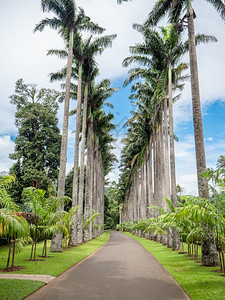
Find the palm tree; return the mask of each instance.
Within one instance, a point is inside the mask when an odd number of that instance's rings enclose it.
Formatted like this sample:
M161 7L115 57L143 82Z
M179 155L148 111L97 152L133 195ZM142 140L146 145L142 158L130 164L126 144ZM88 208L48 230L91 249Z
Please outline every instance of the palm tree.
M7 190L16 179L12 176L8 176L8 175L1 179L0 180L0 236L7 236L9 239L9 249L6 269L9 269L10 260L12 254L11 266L11 270L13 271L17 240L19 239L22 244L23 244L28 240L30 232L28 224L26 220L23 216L19 211L19 207L13 200L8 193ZM12 249L13 246L13 251Z
M175 166L174 145L173 120L172 109L172 83L173 83L175 89L182 70L186 68L186 64L183 63L179 65L178 63L182 54L184 53L186 49L180 41L179 36L172 28L162 28L161 33L148 27L135 24L134 26L138 31L144 35L145 42L129 48L133 55L124 60L124 65L126 66L133 62L137 62L148 68L144 69L136 68L130 71L130 75L126 82L127 83L138 77L143 77L150 82L153 90L152 101L152 111L154 112L150 117L149 122L155 127L154 136L155 153L154 174L155 178L154 183L154 195L156 205L158 206L164 196L169 197L169 178L168 173L169 168L168 161L168 146L164 148L163 141L163 135L165 132L165 142L167 139L168 134L167 115L167 93L169 90L169 102L170 110L169 114L170 126L170 151L171 173L171 192L174 205L176 205L176 189L174 193L174 187L176 188ZM159 109L163 110L163 107L165 111L163 120L163 115ZM172 67L175 76L172 81ZM178 248L176 241L174 244L174 249ZM166 202L161 204L166 207ZM163 122L165 129L163 134ZM159 187L158 182L162 182ZM167 173L165 173L165 168L166 167ZM174 241L178 240L174 237ZM167 82L168 87L165 86ZM143 92L141 95L143 99Z
M36 25L34 31L41 31L47 26L54 29L58 30L61 35L65 34L65 31L69 32L69 39L68 58L67 67L66 86L65 97L64 112L63 127L61 147L60 162L60 166L58 184L58 197L64 196L65 183L66 163L67 142L68 132L69 109L70 89L71 71L72 67L73 49L73 45L74 33L76 21L76 9L74 0L61 1L59 0L42 0L41 4L43 12L53 12L56 16L51 19L47 18L43 19L40 23Z
M197 17L193 8L191 0L176 0L178 1L170 0L157 1L149 15L146 25L156 25L165 14L169 12L171 22L175 23L179 31L182 30L184 20L187 19L188 26L189 48L189 53L191 77L192 100L193 116L195 143L196 159L198 183L199 196L205 198L209 198L208 189L208 184L206 179L200 175L206 170L206 165L203 130L201 111L200 96L199 87L198 72L195 37L194 26L194 19ZM217 265L219 262L213 252L211 256L215 258L215 262L211 260L209 251L211 242L214 239L210 236L208 244L206 240L203 244L204 245L203 254L203 259L208 266L210 259L212 265ZM210 2L220 15L223 20L225 19L225 4L220 0L206 0ZM184 8L186 8L187 14L179 21L179 19Z
M86 113L83 114L83 122L82 131L83 131L81 144L82 144L81 151L80 180L79 189L78 186L78 172L79 150L80 124L81 113L82 97L84 94L84 103L83 112L87 111L87 103L88 91L90 83L93 78L92 77L98 75L96 70L91 70L91 65L96 68L94 58L97 55L102 53L106 47L112 47L112 42L116 37L116 35L103 36L95 39L91 36L85 40L77 33L74 42L74 62L78 67L78 79L77 96L76 125L75 148L74 160L73 193L72 197L73 201L71 205L75 206L79 203L79 208L77 216L78 220L74 217L72 222L71 231L71 237L70 242L71 246L75 246L79 243L82 243L82 223L83 201L84 179L84 162L86 125ZM94 23L90 23L91 26L86 25L86 27L95 33L100 33L104 30ZM55 54L62 58L66 56L66 52L62 50L50 50L47 54ZM63 69L60 73L51 74L51 79L61 79L66 75ZM77 78L74 73L72 76ZM83 85L83 92L82 89L82 83Z
M79 73L77 105L78 109L77 108L76 130L75 153L74 166L73 189L73 203L77 203L79 207L77 217L76 232L74 229L73 224L72 228L71 239L72 245L78 243L78 244L82 243L83 239L82 234L83 232L82 227L83 207L84 185L84 164L85 142L86 131L87 109L88 87L92 79L93 81L92 74L96 75L96 72L91 70L92 67L96 65L94 61L95 56L102 53L106 47L112 47L112 42L116 37L116 35L110 35L108 36L104 36L97 38L92 41L93 37L92 36L85 41L81 41L80 48L78 52L74 54L79 60ZM83 115L82 137L81 146L82 144L81 151L80 175L79 192L78 189L78 165L79 143L80 121L80 117L79 117L81 105L81 91L82 74L80 68L84 66L86 73L85 75L87 79L88 85L85 82L85 89ZM77 242L73 235L77 233Z
M61 146L60 159L60 165L58 181L58 198L64 196L65 188L66 161L67 151L68 128L69 114L70 87L73 53L73 45L74 33L76 21L76 9L74 0L42 0L41 4L42 6L43 12L53 12L56 16L51 19L47 18L43 19L40 23L36 25L34 31L41 31L47 26L54 29L59 30L60 35L65 34L65 31L69 33L69 40L68 59L67 64L66 87L65 93L64 112L63 125ZM62 238L60 234L53 236L51 247L51 252L62 252ZM60 211L63 208L59 208Z
M208 190L207 181L203 178L202 178L201 174L206 168L205 154L203 134L202 123L201 111L200 98L199 87L198 72L196 50L196 46L194 28L194 18L196 18L196 15L192 6L192 0L187 0L183 1L179 0L175 1L171 0L165 0L163 1L158 1L154 6L150 14L146 24L151 25L156 25L159 21L166 13L170 12L170 18L171 22L176 23L177 27L182 29L183 23L185 19L187 19L188 25L189 47L190 66L191 74L192 98L193 113L194 131L195 132L196 158L198 180L199 196L208 198ZM220 14L223 20L225 18L225 4L220 0L212 0L208 1L206 2L210 2L214 7ZM187 12L180 22L178 21L185 7Z
M36 259L36 247L39 234L39 227L44 224L43 223L43 219L46 212L45 201L46 203L45 192L45 191L38 189L37 189L30 187L31 188L26 188L24 189L22 194L23 200L24 205L26 210L30 212L34 215L33 220L33 225L31 225L33 242L32 243L30 259L31 260L35 261Z
M70 89L70 85L72 68L73 54L77 53L77 46L78 48L81 40L79 33L79 30L88 30L94 33L102 33L104 29L91 21L90 18L85 15L83 9L79 8L79 13L76 14L76 8L73 0L69 0L68 3L63 3L64 1L47 1L42 0L43 10L51 11L55 12L58 18L49 19L47 18L43 20L36 26L35 30L42 30L47 25L55 29L59 29L59 32L66 42L68 49L68 59L66 75L66 89L65 93L64 116L61 148L60 161L60 166L58 184L58 198L64 197L65 187L66 162L67 144L68 132L69 110ZM77 127L79 128L80 124L79 119L80 119L81 101L81 83L82 67L83 61L78 59L79 65L78 77L77 106ZM54 236L51 246L51 251L54 252L62 251L62 239L59 234ZM61 57L65 57L65 52L63 51L52 50L47 53L50 54L57 54ZM56 79L63 79L63 73L61 74L57 74ZM75 154L77 162L79 153L77 149L76 154ZM78 136L77 141L79 138L79 130L76 130ZM79 148L79 141L78 143L78 150Z
M106 146L107 144L110 149L111 138L109 138L108 131L114 128L110 122L112 118L112 113L107 117L102 109L104 103L110 106L110 104L105 102L114 92L118 90L118 89L110 87L110 81L106 79L97 84L91 81L88 101L89 109L89 113L87 127L88 134L87 135L87 169L85 203L84 218L84 222L91 217L92 212L92 208L98 213L100 212L100 208L103 209L104 205L103 203L99 204L99 199L103 202L104 188L103 170L105 170L105 174L109 172L112 160L113 160L109 150ZM86 241L92 238L92 227L90 223L84 230L84 240ZM94 237L97 237L97 228L99 224L100 217L97 217L96 224L94 231ZM102 210L101 214L101 222L104 214Z

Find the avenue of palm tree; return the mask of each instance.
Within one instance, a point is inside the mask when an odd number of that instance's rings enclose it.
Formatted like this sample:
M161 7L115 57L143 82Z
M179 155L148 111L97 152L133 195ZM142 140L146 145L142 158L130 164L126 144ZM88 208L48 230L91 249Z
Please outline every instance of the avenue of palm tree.
M40 7L44 13L50 13L50 17L43 18L34 27L34 34L48 27L52 30L56 30L64 45L64 49L48 49L47 55L66 60L66 65L57 72L57 65L50 75L50 82L61 82L62 91L54 92L55 100L63 103L63 121L61 137L59 166L57 171L58 179L54 181L49 179L46 189L41 178L37 178L38 185L24 186L19 203L13 197L12 187L17 180L12 172L0 180L0 235L6 240L9 247L6 271L15 271L16 245L31 244L30 261L37 261L37 241L43 241L42 257L47 257L47 240L51 240L50 252L59 252L85 244L101 235L108 224L104 215L107 210L106 205L115 204L111 211L114 227L109 229L133 232L136 236L157 242L180 253L184 252L184 242L189 255L201 260L201 266L218 267L225 275L224 249L225 245L225 184L224 155L220 156L216 170L207 169L204 142L196 48L201 44L206 48L208 43L216 43L217 39L212 35L195 34L194 21L197 15L191 0L157 0L143 24L134 23L133 27L141 37L143 41L129 46L130 55L123 60L122 65L130 68L123 87L130 86L130 100L134 108L129 119L125 124L126 134L122 140L123 148L121 152L118 183L110 184L107 176L113 168L118 159L113 151L114 134L116 126L113 122L114 117L109 108L113 108L109 98L115 93L119 92L119 88L113 87L109 79L98 80L101 71L98 66L97 59L106 49L112 47L117 37L117 33L105 34L106 29L87 16L82 8L78 7L75 0L40 0ZM176 183L175 144L179 139L174 131L174 102L182 100L182 91L187 81L191 82L193 125L194 131L198 189L198 196L181 196L182 188ZM151 280L155 289L153 294L157 296L157 290L161 285L159 269L155 271L156 277L147 273L151 268L148 255L144 254L131 240L119 233L114 232L108 245L97 255L90 262L94 264L96 259L103 275L108 264L110 260L116 263L115 252L121 265L125 261L129 269L131 260L140 253L149 265L142 274L148 274L145 281ZM74 155L70 197L66 190L68 151L69 119L72 114L77 120L72 126L75 136L73 155ZM82 281L89 282L85 274L89 273L82 265L71 276L80 282L81 290L76 290L78 297L83 294ZM188 297L173 281L169 282L165 277L168 286L173 285L176 296L171 291L171 299L188 299ZM207 0L225 21L225 4L220 0ZM108 298L115 299L123 289L119 280L113 283ZM19 108L18 98L26 103L25 94L17 87L16 94L10 97ZM102 277L94 267L91 274L109 286L107 274ZM92 283L96 288L95 299L102 299L101 290L97 283ZM135 277L131 271L131 283L127 283L135 295ZM166 15L169 21L160 27L156 26ZM55 288L49 289L45 294L54 298ZM37 141L37 156L41 158L41 150ZM116 278L118 270L112 268L112 278ZM76 101L76 110L71 110L71 101ZM166 288L160 295L159 299L165 299ZM209 189L209 180L213 180L214 186ZM143 297L149 294L149 290L143 290ZM119 4L128 0L113 0ZM134 262L135 268L141 273L139 266ZM51 165L42 172L50 172ZM23 158L19 158L18 164L22 164ZM119 251L129 251L127 255ZM73 287L68 281L69 289ZM152 260L151 265L157 264Z
M128 140L124 141L127 145L124 149L124 153L122 157L124 161L124 173L120 178L129 178L124 185L124 197L128 199L124 208L125 215L129 215L129 209L133 215L128 217L129 220L135 220L146 217L146 208L144 211L140 208L146 205L146 200L150 206L155 205L167 209L164 198L170 199L172 204L177 207L176 194L176 183L174 149L172 94L175 89L181 87L179 80L179 76L175 75L175 71L181 72L185 68L184 64L178 65L177 62L184 52L185 46L183 46L183 50L179 51L180 43L174 40L173 31L180 37L187 23L188 29L188 49L190 60L190 73L192 93L193 122L194 126L196 159L198 182L198 192L200 197L208 199L209 195L207 179L201 175L206 169L206 164L203 133L200 98L197 61L196 50L197 38L194 31L194 19L196 15L192 6L192 1L160 1L156 2L144 25L145 29L137 25L133 25L143 33L145 39L149 38L150 42L131 48L131 52L135 54L129 61L139 60L141 65L148 66L148 70L130 70L129 81L140 77L144 78L147 83L151 82L152 93L152 97L148 99L155 107L147 118L146 123L151 125L152 129L148 128L148 138L141 139L139 149L135 148L136 134L136 127L143 127L144 122L140 121L131 125L128 134ZM213 233L207 225L202 222L202 230L208 233L202 235L202 261L203 265L219 265L219 260L217 253ZM145 31L150 30L166 15L164 14L169 14L170 30L164 29L164 38L168 47L164 50L159 41L155 42ZM141 82L137 88L137 84L132 88L137 92L134 96L137 100L137 104L141 111L146 104L140 95L143 83ZM168 183L168 146L167 137L168 133L167 120L167 100L168 98L169 114L170 158L170 174L171 179ZM175 249L179 243L175 242L177 235L173 228L167 232L167 244ZM225 16L225 6L223 2L219 1L209 1L221 16L223 20ZM154 59L159 59L160 64L164 65L167 74L167 78L162 78L163 73L160 65L153 65ZM152 154L154 163L154 188L152 189L152 165ZM155 47L154 51L162 52L159 54L151 53L151 47ZM150 64L146 60L148 55L152 55ZM135 189L135 198L133 195L132 189ZM135 152L131 155L130 147ZM186 9L186 14L182 15L185 7ZM208 40L206 36L205 41L209 41L212 37ZM173 47L177 54L173 53ZM152 194L154 190L154 202ZM158 235L158 239L164 239ZM152 80L156 81L153 86ZM172 236L173 241L169 242ZM148 110L151 105L147 105ZM164 85L160 86L163 81ZM166 193L170 189L170 193ZM117 1L120 3L124 1Z

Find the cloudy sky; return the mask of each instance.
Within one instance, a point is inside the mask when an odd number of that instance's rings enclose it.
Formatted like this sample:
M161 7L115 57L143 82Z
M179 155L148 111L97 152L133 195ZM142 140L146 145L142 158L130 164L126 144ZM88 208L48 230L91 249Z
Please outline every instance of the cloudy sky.
M41 33L33 33L34 26L46 16L41 11L40 0L8 0L1 3L0 20L0 64L1 68L0 77L0 101L1 107L0 114L0 172L8 171L13 162L9 160L8 155L13 152L14 146L13 140L17 134L17 130L14 124L14 118L15 108L9 102L9 96L14 93L15 83L19 78L23 78L26 83L35 83L40 87L48 87L60 89L59 83L50 84L48 74L57 70L65 65L65 61L60 61L55 57L47 57L46 53L48 49L56 48L61 49L65 47L55 31L47 28ZM155 0L134 0L119 6L115 0L76 0L77 6L83 7L85 11L93 20L106 29L107 34L118 34L112 48L105 51L102 56L97 59L99 65L100 73L98 80L105 78L110 78L114 87L121 87L120 91L110 99L114 106L115 122L118 125L114 135L119 139L115 144L115 150L118 157L122 146L120 142L126 132L122 126L129 117L131 106L128 99L130 87L123 89L122 85L128 70L121 66L123 59L129 55L129 46L141 41L141 36L132 29L132 23L143 23L152 7ZM224 78L225 62L224 58L225 40L225 25L211 6L204 0L193 1L197 17L195 21L196 32L214 35L218 38L218 43L198 46L198 53L200 85L207 163L207 167L215 167L218 156L225 153L225 89ZM197 194L195 158L191 103L190 84L187 83L181 100L175 104L174 110L175 118L175 132L181 141L176 144L176 159L177 181L184 189L185 193ZM75 120L71 118L70 123L68 159L68 171L73 163L73 152L74 138L73 129ZM110 174L111 179L116 179L118 175L118 168ZM59 126L62 127L62 106L59 112ZM166 20L160 24L165 25ZM76 105L72 102L71 107Z

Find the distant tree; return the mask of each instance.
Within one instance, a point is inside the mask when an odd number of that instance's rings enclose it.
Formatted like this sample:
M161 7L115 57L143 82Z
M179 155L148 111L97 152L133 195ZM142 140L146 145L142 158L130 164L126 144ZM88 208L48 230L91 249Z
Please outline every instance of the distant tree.
M18 135L15 140L15 148L14 153L9 155L9 157L17 162L11 168L10 173L16 175L18 191L11 191L19 197L24 187L32 186L38 189L41 188L47 190L50 183L55 181L58 175L58 171L60 150L60 133L57 125L58 121L56 114L58 109L57 99L60 94L54 90L46 89L43 88L38 90L35 84L25 84L21 78L16 83L15 93L10 97L11 103L16 105L17 110L15 116L15 124L18 129Z
M225 156L224 155L220 155L219 159L217 161L217 169L225 169Z
M72 193L73 177L73 167L67 175L65 181L65 196L67 196L71 198L72 198Z
M107 188L105 195L104 202L105 200L104 207L104 224L105 224L104 228L107 229L114 229L119 222L119 206L118 201L114 200L116 199L116 194L118 193L118 189L116 183L114 182L112 182L109 188Z

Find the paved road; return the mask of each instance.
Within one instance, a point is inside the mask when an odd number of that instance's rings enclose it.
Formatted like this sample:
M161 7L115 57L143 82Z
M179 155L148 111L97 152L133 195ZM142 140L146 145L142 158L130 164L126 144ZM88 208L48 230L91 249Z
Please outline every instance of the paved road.
M84 300L169 300L180 300L189 299L181 288L152 255L147 252L136 240L130 238L119 232L111 232L111 236L109 242L97 252L70 269L30 296L25 299L29 300L65 300L69 299Z

